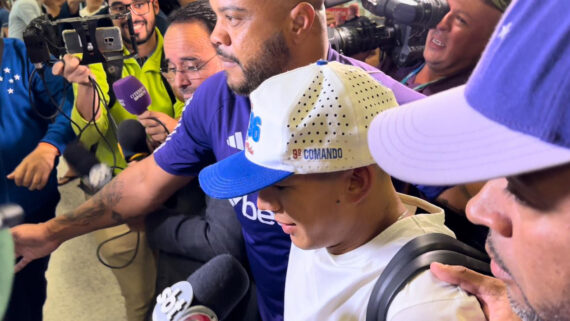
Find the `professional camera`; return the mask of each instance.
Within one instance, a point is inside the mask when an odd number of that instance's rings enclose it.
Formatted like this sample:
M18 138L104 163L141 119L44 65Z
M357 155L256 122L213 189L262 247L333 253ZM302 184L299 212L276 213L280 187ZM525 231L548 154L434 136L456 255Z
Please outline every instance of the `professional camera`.
M329 41L334 49L346 55L352 55L356 53L379 48L384 52L390 55L393 61L400 66L410 65L422 58L423 51L428 30L436 26L449 10L446 0L362 0L362 6L375 15L385 17L382 25L365 17L360 17L357 22L334 28L328 29ZM326 8L348 2L343 0L337 1L325 1Z

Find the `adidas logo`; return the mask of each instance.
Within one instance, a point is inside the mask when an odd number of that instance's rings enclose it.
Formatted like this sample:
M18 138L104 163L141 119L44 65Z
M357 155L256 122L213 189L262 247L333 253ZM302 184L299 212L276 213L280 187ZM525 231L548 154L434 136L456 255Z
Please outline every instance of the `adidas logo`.
M233 199L229 199L230 204L233 206L234 206L242 200L242 196L234 198Z
M243 137L241 132L235 132L235 134L229 137L228 136L227 143L230 147L235 148L240 150L244 150L244 142Z

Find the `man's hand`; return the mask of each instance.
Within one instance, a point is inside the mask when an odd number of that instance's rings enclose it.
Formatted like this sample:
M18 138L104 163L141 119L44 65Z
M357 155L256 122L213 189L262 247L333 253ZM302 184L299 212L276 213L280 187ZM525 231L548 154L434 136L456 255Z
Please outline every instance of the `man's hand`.
M29 155L25 157L19 165L15 168L13 172L7 175L7 178L13 180L16 185L26 187L31 191L40 190L48 183L49 176L54 167L55 159L58 156L59 152L57 148L47 143L40 143Z
M14 241L15 252L16 258L21 258L15 266L15 272L18 272L24 268L27 264L34 260L48 255L54 251L60 244L55 241L49 239L49 232L44 222L39 224L23 224L12 228L11 231Z
M52 73L57 76L62 76L69 82L79 84L75 100L75 106L83 118L88 121L97 119L100 117L102 108L100 108L99 95L96 94L94 89L90 80L96 80L88 66L80 65L80 59L70 54L66 54L63 58L63 60L55 63L52 69Z
M165 114L160 112L151 111L147 111L137 117L144 127L147 134L151 139L153 143L152 146L158 145L164 142L169 133L173 131L176 127L179 121ZM168 134L166 130L166 129L168 129Z
M439 279L443 281L460 287L464 290L476 296L480 303L487 320L492 321L520 321L520 319L512 310L507 295L506 286L502 281L495 278L484 275L468 269L462 266L454 266L437 263L431 263L430 268L431 272Z
M77 83L81 85L87 86L91 86L89 78L92 74L88 66L80 65L80 59L70 54L66 54L63 58L63 60L58 62L53 65L52 69L52 73L57 76L63 76L68 82L73 83Z

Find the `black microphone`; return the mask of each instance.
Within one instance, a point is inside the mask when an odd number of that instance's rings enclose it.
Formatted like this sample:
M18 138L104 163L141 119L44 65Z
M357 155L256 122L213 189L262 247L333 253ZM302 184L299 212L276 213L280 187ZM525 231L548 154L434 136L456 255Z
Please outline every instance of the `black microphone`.
M110 167L102 163L78 141L74 141L66 146L65 152L63 154L64 159L67 161L68 165L72 168L79 174L85 178L84 182L91 190L96 191L100 189L112 179L112 171Z
M165 289L157 298L157 303L153 311L153 321L192 321L196 320L207 321L224 320L232 311L248 291L249 285L248 274L240 263L229 254L222 254L213 258L189 276L188 280L179 282Z
M140 122L134 119L127 119L119 124L117 132L117 136L120 150L127 162L136 161L143 159L150 154L150 151L147 144L145 128Z

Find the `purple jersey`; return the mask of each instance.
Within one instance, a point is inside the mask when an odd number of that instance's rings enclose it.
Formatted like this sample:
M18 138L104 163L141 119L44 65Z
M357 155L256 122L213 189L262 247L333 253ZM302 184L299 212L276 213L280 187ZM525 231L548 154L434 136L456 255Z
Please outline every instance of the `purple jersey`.
M161 168L170 174L184 176L197 176L200 170L243 149L248 127L250 112L250 102L248 98L234 94L227 85L225 73L218 73L205 81L198 89L187 107L177 128L154 154L155 160ZM257 193L229 200L235 211L242 226L244 240L250 266L257 288L259 309L263 320L283 320L283 304L286 273L291 240L274 220L274 214L269 211L260 211L257 207ZM425 97L396 82L378 70L363 63L342 56L330 49L329 59L359 66L368 71L383 84L395 91L404 88L400 97L395 97L401 103Z

